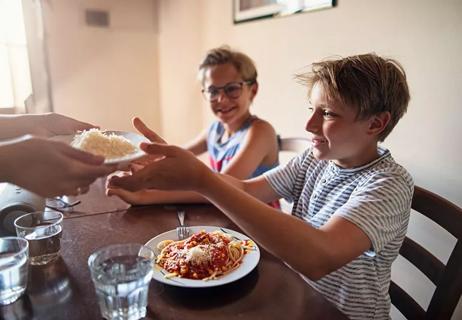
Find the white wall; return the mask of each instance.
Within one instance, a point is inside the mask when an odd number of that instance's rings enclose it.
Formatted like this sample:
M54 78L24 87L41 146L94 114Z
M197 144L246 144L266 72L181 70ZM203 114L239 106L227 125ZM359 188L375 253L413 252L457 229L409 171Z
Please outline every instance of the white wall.
M175 0L159 0L161 7L168 7L170 18L162 21L161 29L175 29L175 34L183 33L182 39L194 38L201 42L179 47L161 34L161 49L182 50L184 59L196 58L198 47L204 54L207 49L226 43L249 54L257 63L259 73L260 91L252 108L255 113L271 122L279 132L285 135L305 135L304 126L307 115L305 89L294 82L293 75L312 62L333 55L347 55L374 51L379 54L396 58L402 63L407 73L412 97L408 112L384 144L391 149L393 156L409 170L418 184L435 192L462 206L462 182L460 168L462 153L460 138L462 134L460 103L462 99L462 40L462 0L429 1L401 1L397 0L383 1L357 0L339 1L336 8L323 11L300 14L282 18L260 20L234 25L232 21L232 1L201 0L193 2L201 8L201 13L197 15L197 9L192 9L189 1ZM163 125L175 124L184 129L174 135L166 132L166 138L183 141L191 137L189 123L193 121L206 125L211 118L210 111L200 115L205 109L200 100L174 96L166 89L161 91L161 95L166 94L163 101L182 101L197 112L196 118L188 118L188 122L180 120L184 105L172 103L170 113L176 116ZM436 229L413 217L408 231L414 238L429 242L444 262L453 244L453 238L438 235ZM433 288L421 281L411 269L401 273L403 262L399 261L393 275L406 280L417 296L418 301L426 307ZM181 76L161 77L162 88L176 87L190 88L194 80L190 73ZM453 319L462 319L462 303L460 303ZM174 60L162 65L163 69L179 67ZM190 8L190 16L172 14ZM177 19L181 21L181 31L177 26ZM195 69L202 55L191 68Z
M157 14L156 3L151 0L113 0L109 1L99 0L50 0L44 2L45 27L48 37L48 46L54 111L62 113L97 124L106 129L123 130L133 130L130 119L136 115L146 119L148 124L157 130L161 129L158 88L158 57ZM98 9L110 11L110 27L106 29L84 25L84 9Z

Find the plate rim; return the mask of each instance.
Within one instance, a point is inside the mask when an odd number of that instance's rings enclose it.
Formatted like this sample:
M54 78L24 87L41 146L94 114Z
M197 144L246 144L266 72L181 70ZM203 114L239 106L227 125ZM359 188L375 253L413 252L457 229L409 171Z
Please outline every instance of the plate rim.
M243 233L224 227L206 225L208 226L188 226L189 229L196 230L192 232L198 232L205 229L208 232L221 229L237 237L241 240L251 240L255 246L255 251L250 252L244 256L243 261L246 261L247 270L243 270L238 268L232 272L220 278L206 281L175 277L171 278L165 278L161 271L158 266L154 263L154 271L152 279L161 283L178 287L191 288L203 288L219 286L234 282L246 276L256 268L260 260L261 256L260 250L255 241ZM173 229L163 232L148 240L144 245L152 249L157 257L158 251L155 245L159 242L167 239L160 239L161 237L165 237L171 233L176 234L176 229ZM252 256L253 260L247 260ZM240 270L240 273L234 273Z

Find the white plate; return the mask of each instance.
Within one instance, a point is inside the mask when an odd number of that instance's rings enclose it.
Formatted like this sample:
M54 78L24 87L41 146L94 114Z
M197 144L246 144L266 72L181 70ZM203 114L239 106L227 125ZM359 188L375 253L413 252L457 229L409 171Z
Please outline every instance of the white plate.
M116 131L105 130L104 133L110 134L114 134L125 138L133 144L136 149L136 151L126 156L117 158L106 159L104 163L107 164L117 164L120 166L127 164L132 161L136 160L144 156L145 152L139 149L139 144L142 142L149 142L148 139L141 135L132 132ZM52 140L59 141L66 143L71 144L72 141L75 135L59 135L51 138Z
M227 274L216 279L206 281L175 277L167 279L164 275L168 273L168 272L156 265L154 269L153 279L166 284L181 287L199 288L204 287L211 287L218 286L233 282L245 276L253 270L258 264L260 257L260 250L254 241L255 248L244 255L242 263L238 268ZM176 230L170 230L155 237L148 241L145 245L149 247L154 251L156 255L160 253L160 249L157 249L157 245L160 241L167 240L178 240ZM233 236L241 240L249 240L250 238L238 232L226 228L211 226L195 226L193 227L188 227L192 233L199 232L203 230L207 232L218 230L220 230Z

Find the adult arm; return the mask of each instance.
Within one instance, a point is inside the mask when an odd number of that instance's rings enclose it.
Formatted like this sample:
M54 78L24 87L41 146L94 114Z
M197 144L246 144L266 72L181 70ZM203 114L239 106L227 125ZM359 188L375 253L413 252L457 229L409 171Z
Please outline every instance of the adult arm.
M6 139L24 135L26 134L30 134L47 137L55 135L62 135L73 134L78 131L96 127L90 124L76 120L66 116L54 113L47 113L45 114L8 115L0 115L0 139Z
M73 148L66 144L37 137L27 135L11 140L0 142L0 181L9 182L27 189L44 197L51 197L59 195L75 195L87 190L89 185L96 179L106 175L115 170L115 168L103 165L104 158L85 152Z

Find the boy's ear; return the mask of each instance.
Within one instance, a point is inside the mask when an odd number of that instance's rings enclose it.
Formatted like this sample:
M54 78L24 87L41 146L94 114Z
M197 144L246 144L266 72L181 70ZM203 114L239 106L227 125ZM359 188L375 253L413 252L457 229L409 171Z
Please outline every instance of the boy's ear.
M371 117L369 126L368 131L369 134L375 135L379 135L386 127L390 121L391 117L391 116L390 112L386 111L388 112L383 112L378 114Z
M251 97L252 102L258 92L258 88L259 88L258 82L256 82L252 84L250 89L251 89L252 96Z

